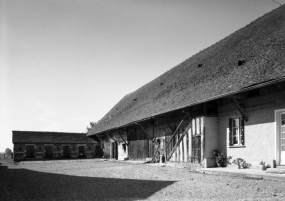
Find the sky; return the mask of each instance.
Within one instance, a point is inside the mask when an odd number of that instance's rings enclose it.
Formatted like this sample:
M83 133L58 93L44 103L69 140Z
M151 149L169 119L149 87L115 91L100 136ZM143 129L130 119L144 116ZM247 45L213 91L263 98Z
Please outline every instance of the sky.
M7 148L12 149L12 130L32 131L85 132L89 122L98 121L125 95L134 91L193 55L215 43L268 12L280 6L271 0L120 0L0 0L0 153ZM285 0L277 0L284 5Z

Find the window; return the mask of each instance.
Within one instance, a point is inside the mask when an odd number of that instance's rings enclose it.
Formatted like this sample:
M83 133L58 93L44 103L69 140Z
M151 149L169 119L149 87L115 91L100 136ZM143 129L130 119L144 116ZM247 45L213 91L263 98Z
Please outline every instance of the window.
M57 147L57 150L59 150L59 147Z
M39 150L41 150L41 147L39 147Z
M21 151L21 147L19 147L19 151Z
M89 150L91 150L91 147L89 147Z
M75 147L73 147L73 150L75 150Z
M244 145L244 120L241 118L233 118L229 120L229 146Z

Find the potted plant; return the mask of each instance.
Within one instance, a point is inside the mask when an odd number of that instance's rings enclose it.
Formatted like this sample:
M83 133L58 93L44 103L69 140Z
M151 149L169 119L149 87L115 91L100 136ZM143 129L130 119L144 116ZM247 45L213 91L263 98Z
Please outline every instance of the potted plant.
M216 159L216 163L218 167L225 167L228 162L229 164L229 159L230 161L231 157L229 158L227 158L225 154L223 153L225 152L219 152L217 149L212 152Z
M240 168L245 169L252 167L251 166L251 164L246 162L244 159L240 158L235 158L237 159L234 159L232 163L237 165L238 169L242 169Z
M237 165L238 169L241 169L241 165L242 159L241 158L238 158L234 159L232 163L236 165Z
M266 165L265 161L261 161L259 165L259 169L264 171L265 170L266 170L265 164Z

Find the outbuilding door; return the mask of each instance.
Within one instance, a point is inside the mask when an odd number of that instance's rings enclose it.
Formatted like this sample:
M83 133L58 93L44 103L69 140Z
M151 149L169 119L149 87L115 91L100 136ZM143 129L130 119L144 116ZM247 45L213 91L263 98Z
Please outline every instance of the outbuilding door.
M79 146L79 156L80 158L84 158L85 156L85 146Z
M103 156L103 151L101 147L102 146L95 145L95 157L100 158Z
M29 158L34 158L34 153L35 155L34 150L34 145L26 145L26 157Z
M63 146L63 158L70 158L70 147L68 146Z
M53 150L52 146L45 146L46 156L46 158L53 158Z

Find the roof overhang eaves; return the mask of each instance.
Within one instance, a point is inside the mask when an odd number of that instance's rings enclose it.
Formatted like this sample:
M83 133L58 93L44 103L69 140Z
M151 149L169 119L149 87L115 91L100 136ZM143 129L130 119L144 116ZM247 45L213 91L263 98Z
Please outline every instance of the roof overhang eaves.
M196 102L185 107L178 108L167 112L158 114L153 116L129 123L122 126L117 127L113 128L98 132L99 133L87 134L87 136L89 136L103 134L103 133L121 129L128 126L137 124L138 123L151 119L167 114L167 113L185 109L189 107L203 103L210 101L216 100L217 99L222 98L233 95L239 93L248 91L254 89L270 85L271 84L275 84L280 82L285 81L285 76L282 77L278 79L274 79L267 82L265 82L247 87L244 87L238 90L233 91L228 93L226 93L206 99L199 101Z
M98 143L97 141L91 142L36 142L22 141L24 142L20 141L15 141L17 142L12 142L13 144L18 143L29 143L44 144L91 144Z

